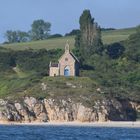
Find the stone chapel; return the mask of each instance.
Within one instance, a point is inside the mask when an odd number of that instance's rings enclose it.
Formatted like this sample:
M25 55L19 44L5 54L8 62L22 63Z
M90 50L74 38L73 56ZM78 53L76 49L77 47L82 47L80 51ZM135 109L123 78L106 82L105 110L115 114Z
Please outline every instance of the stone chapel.
M66 43L65 47L65 51L63 55L62 55L58 61L58 63L51 63L50 61L49 70L49 76L79 76L79 61L75 55L70 51L70 48L68 43Z

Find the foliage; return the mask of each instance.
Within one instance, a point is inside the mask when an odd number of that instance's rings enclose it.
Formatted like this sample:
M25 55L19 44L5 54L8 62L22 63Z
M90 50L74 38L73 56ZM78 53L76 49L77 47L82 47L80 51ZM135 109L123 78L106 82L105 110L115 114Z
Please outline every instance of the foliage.
M115 28L101 28L101 31L105 31L116 30Z
M118 43L111 44L105 47L103 52L102 55L97 54L93 54L90 58L86 64L87 64L94 67L95 68L91 71L86 73L86 76L88 76L95 80L100 84L98 85L102 85L104 89L104 92L111 97L124 98L126 99L139 101L140 97L139 91L140 89L140 63L139 59L140 53L139 55L140 49L140 40L139 31L136 32L136 33L130 36L128 40ZM85 73L83 71L82 76L85 76Z
M129 39L125 42L124 41L124 45L128 46L127 47L126 52L126 56L127 54L128 59L133 60L137 62L140 62L140 25L137 29L137 32L134 34L130 35Z
M74 48L75 40L75 36L66 36L68 37L64 37L51 39L36 41L34 41L23 43L18 43L6 44L6 41L2 46L6 48L9 48L15 50L25 50L31 48L36 50L38 49L42 49L44 48L48 50L49 49L55 49L59 48L60 49L64 49L64 45L67 41L68 39L69 41L71 50L72 49ZM129 37L128 36L136 32L136 28L130 28L128 29L111 30L109 31L102 31L102 39L104 44L111 44L117 42L121 42L119 41L125 40Z
M6 30L5 36L9 43L11 43L18 42L17 33L16 31L8 30L7 32Z
M31 50L19 51L13 51L5 49L1 48L3 49L0 49L0 71L2 72L4 70L12 70L13 67L16 67L23 71L31 72L32 71L40 73L44 73L48 74L49 66L50 61L57 61L60 56L61 55L63 51L61 49L57 49L46 51L48 50L42 49L38 51Z
M27 32L21 31L17 31L18 42L25 42L29 41L29 34Z
M65 36L70 36L77 35L81 32L80 31L79 29L73 29L70 33L66 33Z
M21 31L17 31L7 30L5 34L6 40L7 38L8 43L22 42L26 42L29 40L29 36L28 33Z
M51 26L52 25L48 22L43 21L45 20L40 19L38 20L33 21L32 25L31 26L32 28L30 32L29 31L31 38L31 40L43 40L48 38Z
M15 66L15 62L13 54L13 51L11 51L11 52L6 49L1 48L0 51L0 72L4 71L11 68L11 67Z
M17 31L7 30L5 34L5 37L7 41L3 43L6 44L20 42L25 42L33 40L43 40L48 38L49 37L50 27L51 29L51 24L48 22L43 21L45 20L40 19L38 20L34 20L31 26L31 30L27 32L23 31L19 31L19 30Z
M17 53L16 54L16 64L21 70L26 71L33 71L41 73L48 74L49 66L49 64L51 60L53 61L57 61L58 57L58 55L59 57L61 53L62 55L62 50L59 49L55 50L50 50L48 51L44 49L42 49L38 51L27 50L29 51L21 51Z
M92 53L89 58L84 60L80 59L80 61L85 62L81 66L80 77L73 78L71 77L68 78L60 77L53 78L45 76L48 75L49 63L51 61L57 61L60 56L62 55L63 51L59 49L47 50L46 49L36 50L29 49L22 51L14 51L2 48L0 48L0 96L2 97L11 96L15 97L29 95L40 97L50 96L59 98L63 96L64 98L70 97L76 100L81 100L81 98L85 101L90 101L106 97L109 98L118 98L139 101L140 97L139 90L140 92L140 65L139 60L140 42L139 29L135 34L131 35L126 41L111 44L103 46L102 53L96 52ZM58 43L63 40L63 44L68 39L64 38L59 39L50 39L56 44L61 46L63 45ZM82 54L77 48L74 49L74 53L78 58L82 58ZM46 83L48 87L46 91L41 91L41 82ZM71 87L67 86L67 82L71 83L75 86ZM127 37L129 31L123 30L123 34L127 34ZM111 31L112 35L116 34L117 30ZM41 45L39 41L34 43L38 46ZM98 87L102 92L97 92ZM13 66L14 67L18 68L13 70ZM107 34L110 32L106 32Z
M107 53L109 56L109 57L114 59L118 58L122 55L125 50L124 46L119 43L114 43L112 44L107 46Z
M80 25L80 33L76 36L75 40L75 44L76 48L80 51L81 55L81 57L85 60L87 60L92 54L97 52L97 53L101 52L102 41L101 40L101 32L100 28L97 23L94 22L94 18L92 18L92 17L89 10L84 10L81 16L80 17L79 21Z
M48 39L55 38L64 37L60 34L52 34L54 35L50 35L48 38Z

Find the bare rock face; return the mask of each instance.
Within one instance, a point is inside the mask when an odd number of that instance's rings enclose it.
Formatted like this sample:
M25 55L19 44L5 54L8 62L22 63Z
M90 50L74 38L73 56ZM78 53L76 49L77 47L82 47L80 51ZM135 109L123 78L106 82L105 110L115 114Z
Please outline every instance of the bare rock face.
M10 103L8 104L6 101L5 104L1 104L0 107L0 121L20 121L21 120L21 116L17 111L14 105Z
M56 100L50 99L45 99L44 102L46 110L48 114L49 121L72 121L74 120L73 115L74 111L73 113L72 104L69 102L65 102L67 101L62 100L59 102L59 106L57 102L54 101Z
M40 122L46 122L48 119L47 113L43 102L36 99L32 97L25 97L24 102L26 106L28 109L28 111L32 114L31 117L33 114L33 119ZM32 119L31 121L33 121Z
M79 104L78 107L77 116L77 120L81 122L88 122L97 121L97 117L96 119L97 114L95 113L94 112L92 108L88 108L84 106L81 104Z
M119 101L115 100L111 100L99 101L95 102L95 105L91 107L87 107L85 106L81 103L77 103L61 100L58 104L55 100L51 99L48 99L50 100L45 99L44 102L46 110L48 114L49 121L74 121L87 122L91 122L98 121L102 122L110 120L115 121L120 121L135 120L136 117L134 112L135 112L131 105L127 102L128 106L123 106ZM132 112L130 113L129 111L128 113L128 109Z
M104 99L106 100L95 101L93 106L89 107L88 107L83 104L78 102L78 103L73 102L71 99L66 100L60 99L62 100L48 99L38 100L32 97L26 97L22 100L17 102L17 101L11 103L7 101L0 99L0 122L7 122L11 121L20 122L35 122L33 121L42 122L46 122L50 121L50 122L54 121L63 122L75 121L84 122L93 122L97 121L101 122L108 121L132 121L136 120L136 115L135 111L140 109L140 104L138 103L131 102L127 101L119 101L115 99L110 100Z
M137 111L140 112L140 103L132 102L130 102L131 106Z

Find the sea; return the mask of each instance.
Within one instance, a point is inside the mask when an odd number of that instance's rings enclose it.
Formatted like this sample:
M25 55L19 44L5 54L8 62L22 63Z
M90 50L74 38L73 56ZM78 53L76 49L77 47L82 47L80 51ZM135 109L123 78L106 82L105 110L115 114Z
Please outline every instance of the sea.
M136 128L110 127L103 127L83 126L66 126L42 125L20 125L0 125L0 140L140 140L140 128Z

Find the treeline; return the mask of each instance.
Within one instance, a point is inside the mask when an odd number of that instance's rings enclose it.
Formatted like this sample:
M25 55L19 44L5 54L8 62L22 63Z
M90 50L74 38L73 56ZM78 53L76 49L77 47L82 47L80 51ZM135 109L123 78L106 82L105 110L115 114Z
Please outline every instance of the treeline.
M46 75L48 74L49 66L50 61L57 61L60 56L60 54L61 56L63 51L60 49L52 50L48 50L48 51L44 49L36 50L31 50L33 49L22 51L15 51L7 49L0 47L0 71L1 73L7 71L11 70L14 68L12 67L17 67L23 71L29 72L32 71L39 73L45 73Z
M65 34L65 36L69 36L78 35L80 33L80 29L74 29L70 32ZM101 31L105 31L116 30L115 28L101 28Z
M31 26L31 30L27 31L29 32L22 31L16 30L18 31L8 30L6 31L5 36L5 37L7 41L3 43L10 43L21 42L25 42L33 40L42 40L46 39L50 36L51 24L50 22L47 22L41 19L40 19L38 20L33 21L32 25Z
M63 36L64 35L59 34L55 34L51 35L50 33L51 29L51 23L49 22L47 22L41 19L37 20L34 20L32 24L31 25L31 29L28 31L27 32L19 30L7 30L4 35L6 39L6 40L3 44L15 43L19 42L17 43L23 42L34 41L47 39L63 37ZM67 32L64 36L69 36L77 35L81 32L80 31L79 29L74 29L68 33ZM115 30L114 28L101 28L102 31Z

